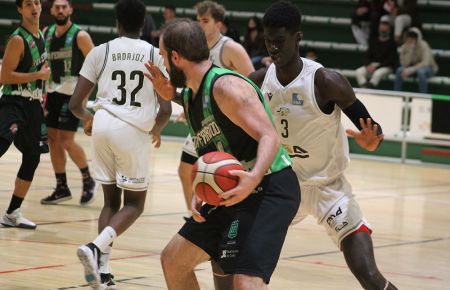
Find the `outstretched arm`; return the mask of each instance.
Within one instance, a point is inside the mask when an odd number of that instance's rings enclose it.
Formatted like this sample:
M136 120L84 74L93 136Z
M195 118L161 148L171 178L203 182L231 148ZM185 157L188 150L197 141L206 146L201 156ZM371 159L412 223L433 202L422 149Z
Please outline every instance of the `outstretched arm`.
M321 109L324 111L329 104L334 104L338 105L360 131L356 131L348 129L346 131L349 136L354 138L357 144L368 151L373 151L377 149L384 137L381 126L373 120L363 103L358 100L355 95L353 89L347 79L339 73L323 69L319 69L316 73L315 79L316 93L316 98Z

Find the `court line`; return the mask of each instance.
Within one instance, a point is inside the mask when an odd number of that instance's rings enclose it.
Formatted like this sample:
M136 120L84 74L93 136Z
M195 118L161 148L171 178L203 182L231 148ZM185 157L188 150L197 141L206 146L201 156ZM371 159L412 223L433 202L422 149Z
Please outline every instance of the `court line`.
M377 246L372 247L375 249L397 247L410 245L421 244L450 240L450 237L443 237L439 238L425 240L413 241L408 241ZM317 256L324 256L324 255L341 253L341 251L337 250L332 250L334 251L329 251L313 253L300 255L286 257L280 258L283 259L288 260L292 260L300 258L310 257Z
M51 265L34 267L26 268L21 268L17 269L0 271L0 275L5 274L19 272L23 272L37 270L53 268L57 268L64 267L66 266L62 264L58 264L56 265Z

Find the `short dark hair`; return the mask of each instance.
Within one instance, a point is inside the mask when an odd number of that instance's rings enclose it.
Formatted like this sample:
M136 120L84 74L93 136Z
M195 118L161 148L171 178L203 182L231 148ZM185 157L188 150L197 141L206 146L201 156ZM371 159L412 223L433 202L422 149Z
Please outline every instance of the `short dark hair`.
M205 35L198 22L185 18L179 18L172 21L164 28L163 35L163 43L170 56L172 51L176 51L187 60L198 63L209 58L209 50Z
M198 3L195 6L198 15L202 16L209 12L213 19L217 22L223 22L225 18L225 10L224 6L213 1L206 0Z
M284 27L288 31L292 33L300 31L301 23L302 18L301 13L298 7L292 3L287 1L278 1L269 6L265 12L263 19L263 26L266 27L280 28Z
M418 35L415 31L411 30L408 30L406 34L406 37L418 39Z
M176 12L176 7L174 5L168 4L163 7L166 9L168 9L174 11L172 12Z
M124 31L128 33L132 33L139 32L142 28L144 24L146 13L146 7L142 0L120 0L116 3L115 8L116 18L121 26L124 30Z
M49 2L50 6L51 8L56 0L50 0ZM72 6L72 0L66 0L69 4L69 6Z

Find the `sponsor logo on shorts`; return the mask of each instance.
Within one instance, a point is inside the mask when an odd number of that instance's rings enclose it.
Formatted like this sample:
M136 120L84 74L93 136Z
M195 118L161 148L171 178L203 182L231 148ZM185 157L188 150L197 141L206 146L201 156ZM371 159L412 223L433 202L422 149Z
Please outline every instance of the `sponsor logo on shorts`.
M236 238L238 232L239 220L235 220L231 223L230 228L230 229L228 233L228 238L232 239Z
M345 227L349 224L348 223L347 221L343 221L343 222L338 224L337 220L336 222L336 217L337 217L343 213L341 208L339 207L335 214L331 214L327 219L327 224L337 232L339 232Z
M235 258L239 252L240 251L236 249L234 250L222 250L222 255L221 253L220 259L231 258Z
M121 175L120 178L121 183L136 184L140 184L145 182L145 177L142 177L134 178Z

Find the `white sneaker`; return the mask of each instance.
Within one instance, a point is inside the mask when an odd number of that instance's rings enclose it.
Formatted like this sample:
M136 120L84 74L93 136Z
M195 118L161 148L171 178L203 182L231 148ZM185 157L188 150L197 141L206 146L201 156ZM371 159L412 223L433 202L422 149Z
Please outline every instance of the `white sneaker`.
M36 228L36 224L25 218L22 214L20 208L18 208L8 215L6 212L4 216L0 218L0 222L3 226L8 227L15 227L27 229L34 229Z
M100 277L98 270L99 260L101 253L96 246L91 243L80 246L77 251L77 255L80 261L84 268L84 274L86 282L90 285L91 289L95 290L99 290L101 282Z

